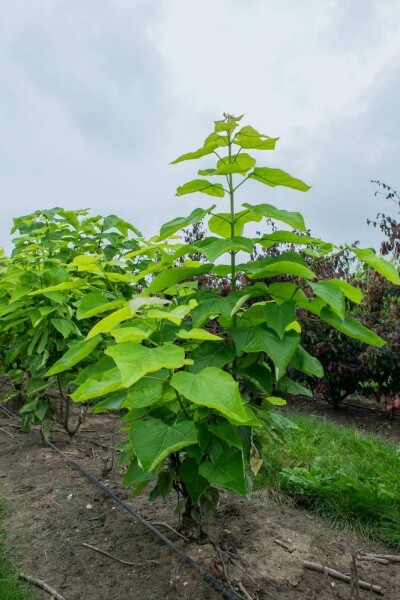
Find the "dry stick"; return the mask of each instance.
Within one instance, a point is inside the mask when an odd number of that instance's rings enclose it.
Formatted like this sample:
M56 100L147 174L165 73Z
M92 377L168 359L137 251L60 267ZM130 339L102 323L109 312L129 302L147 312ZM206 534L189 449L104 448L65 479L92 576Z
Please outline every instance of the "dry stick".
M333 598L336 599L337 595L334 582L330 582L329 575L327 571L327 567L324 566L324 574L326 578L327 582L332 594ZM320 554L317 548L315 548L319 561L320 559L321 564L323 564Z
M390 562L399 562L400 564L400 556L398 555L389 555L372 553L368 553L364 555L361 556L364 557L368 557L368 559L373 559L371 558L378 559L382 559L387 560Z
M350 591L352 600L360 600L359 583L356 556L355 552L353 550L351 557L351 574Z
M189 540L188 538L179 532L170 525L164 522L154 521L150 521L151 524L155 526L163 526L168 528L176 534L183 539L188 542Z
M4 429L5 428L0 427L0 431L2 431L9 436L14 439L14 437L11 433Z
M248 600L243 596L239 595L237 592L234 588L229 577L223 557L222 552L223 552L220 548L216 547L217 550L220 557L220 559L222 566L225 578L228 584L231 589L235 594L236 595L243 600Z
M357 555L357 560L360 560L377 562L377 563L385 565L390 564L390 560L385 559L378 557L366 555Z
M86 543L81 543L81 545L91 549L100 553L116 561L129 566L133 566L137 567L144 566L144 563L137 563L129 562L114 556L103 550Z
M332 577L338 579L347 583L351 583L351 577L341 573L335 570L328 567L324 567L323 565L311 562L303 561L303 567L322 573L326 572ZM370 590L378 594L383 595L383 591L382 587L375 585L359 580L358 582L358 586L364 589Z
M238 584L239 587L244 596L245 596L246 600L253 600L249 593L247 591L244 587L242 583L242 582L239 581Z
M41 588L47 592L56 600L65 600L65 598L55 590L43 581L24 574L25 573L19 573L18 578L24 580L37 586Z
M240 569L245 575L249 579L258 587L260 587L260 582L257 582L240 563L238 560L243 560L233 553L229 551L223 550L220 547L216 546L215 547L221 557L221 553L226 555L236 567ZM251 564L247 563L248 567L253 569L260 577L264 576L254 567ZM262 593L270 597L274 600L276 600L274 596L268 591L263 589ZM247 561L242 561L245 562Z

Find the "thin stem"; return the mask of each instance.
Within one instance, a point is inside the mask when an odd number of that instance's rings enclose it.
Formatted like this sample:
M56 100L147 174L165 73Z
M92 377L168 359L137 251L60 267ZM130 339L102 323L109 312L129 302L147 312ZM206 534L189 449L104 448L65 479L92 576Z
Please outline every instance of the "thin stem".
M247 181L249 177L247 176L246 176L241 183L238 184L233 190L234 192L242 185Z
M184 406L180 397L179 393L175 390L175 393L178 401L182 409L182 410L187 418L190 419L190 416L186 410Z
M235 238L235 210L234 199L233 178L231 173L228 176L229 191L230 205L230 218L231 238ZM233 249L230 254L231 254L231 284L232 292L236 292L236 253ZM228 149L229 163L232 164L232 145L230 135L228 131ZM235 322L235 315L234 320Z

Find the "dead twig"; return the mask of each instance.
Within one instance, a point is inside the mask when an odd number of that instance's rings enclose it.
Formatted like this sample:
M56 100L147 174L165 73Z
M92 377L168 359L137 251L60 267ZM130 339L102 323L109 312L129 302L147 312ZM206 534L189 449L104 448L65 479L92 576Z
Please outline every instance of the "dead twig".
M154 521L150 521L150 524L156 526L162 526L166 527L172 531L177 535L186 541L189 541L189 539L185 536L179 532L170 525L164 522Z
M227 556L230 561L238 568L243 572L245 576L257 586L257 588L261 588L260 583L256 581L240 563L239 560L243 560L243 561L248 567L252 569L261 577L264 577L258 570L249 563L235 554L229 551L224 550L217 546L214 546L221 557L221 553ZM262 588L262 593L268 596L274 600L276 600L274 595Z
M334 582L330 581L328 572L327 571L327 567L324 566L324 571L323 571L327 581L328 587L330 588L333 598L336 599L337 595ZM319 561L320 559L321 564L323 564L320 554L317 548L315 548Z
M303 561L303 565L304 567L321 573L325 572L332 577L347 583L351 583L351 577L328 567L313 562ZM383 595L383 591L382 587L360 580L358 580L358 584L360 588L366 589L374 592L378 594Z
M400 556L398 555L390 555L374 553L368 553L361 555L361 556L365 558L368 557L368 559L382 559L386 560L390 562L396 562L400 563Z
M117 557L116 557L101 549L86 543L81 543L82 546L89 548L102 554L120 563L130 566L139 567L144 566L144 563L137 563L126 561Z
M249 593L247 591L244 587L242 583L242 582L239 581L238 584L239 588L243 594L245 596L246 600L253 600Z
M0 431L4 432L6 434L12 438L15 439L15 435L14 437L12 434L2 427L0 427Z
M21 572L18 576L20 580L21 579L33 584L49 593L55 600L65 600L65 598L54 589L43 581L39 579L29 576Z
M360 588L359 584L357 564L356 555L353 550L351 558L351 575L350 588L351 600L360 600Z
M385 565L390 564L390 562L389 560L378 557L366 555L357 555L357 560L360 560L377 562L377 563Z
M221 564L223 569L225 579L227 583L233 592L242 600L247 600L245 597L238 594L237 593L233 586L229 576L227 572L227 570L224 559L223 558L223 552L220 548L216 547L217 551L219 555Z

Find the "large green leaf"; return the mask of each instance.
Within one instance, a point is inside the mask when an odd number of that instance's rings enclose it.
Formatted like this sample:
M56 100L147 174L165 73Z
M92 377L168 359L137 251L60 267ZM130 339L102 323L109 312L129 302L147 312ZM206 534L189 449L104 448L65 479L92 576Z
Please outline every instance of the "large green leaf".
M253 364L246 367L239 367L237 370L237 374L251 382L254 385L261 391L268 394L272 394L273 384L275 383L275 379L273 374L267 366L263 364Z
M323 299L340 318L345 318L345 297L341 289L336 286L329 281L321 281L317 283L310 282L309 284L311 288L315 295Z
M228 418L232 418L243 423L247 422L247 417L239 391L237 383L230 374L218 368L212 367L208 367L195 374L182 371L175 373L171 379L171 385L181 394L193 403L212 408L216 410Z
M131 424L130 433L130 440L140 465L145 473L152 471L158 465L170 454L179 451L188 446L198 443L196 427L192 421L181 421L171 426L158 419L152 419L144 421L139 420Z
M199 473L211 483L239 493L246 496L247 490L242 452L238 449L229 447L219 459L217 465L210 461L206 461L201 464L199 468Z
M136 313L138 310L144 306L159 306L171 304L169 300L152 296L153 297L141 296L136 296L130 301L129 306L132 314Z
M46 374L46 376L51 376L62 372L72 367L77 364L92 353L101 340L101 336L97 336L87 340L77 343L64 354L49 370Z
M259 243L263 248L268 248L276 244L292 244L312 246L320 246L325 244L322 240L305 235L301 235L291 231L280 230L273 233L264 235L260 238L253 238L253 243Z
M176 164L183 161L188 160L192 160L197 159L210 154L220 146L222 145L220 140L224 139L219 136L215 136L214 138L207 140L203 147L202 147L197 150L192 152L186 153L182 155L169 164Z
M100 320L89 332L87 336L88 340L97 335L103 333L108 333L115 327L119 324L131 318L132 316L132 312L129 306L124 306L124 307L116 311Z
M276 208L272 205L268 204L264 204L252 205L248 203L244 203L242 206L249 210L251 215L259 220L263 217L283 222L301 232L308 232L302 215L298 212L292 211L292 212Z
M215 296L209 299L199 302L198 306L193 309L192 314L192 322L194 327L200 327L205 324L209 317L223 315L230 318L231 313L242 294L238 293L234 293L225 297Z
M243 447L243 443L242 439L239 434L238 429L229 422L227 421L208 426L208 431L209 431L226 442L231 446L235 447L242 451Z
M354 303L359 304L363 298L363 294L360 289L355 287L347 282L340 279L333 279L327 281L332 286L336 287L341 290L346 297Z
M312 391L291 379L287 376L283 376L277 384L277 388L282 392L289 393L295 395L303 395L311 397L313 396Z
M162 399L165 383L169 377L169 372L166 368L161 370L154 372L143 377L128 389L123 391L125 394L125 398L121 406L130 410L151 406Z
M216 207L214 205L207 209L196 208L188 217L178 217L164 224L160 229L160 233L158 237L160 241L172 235L183 228L196 223L200 221Z
M179 469L179 474L180 478L184 483L190 494L193 503L196 504L203 493L209 486L208 480L201 476L199 472L199 467L194 459L186 458Z
M125 299L120 299L113 301L108 301L105 295L101 293L91 293L84 296L79 302L76 314L76 318L79 320L92 317L103 312L116 309L125 303Z
M108 394L117 390L121 387L121 374L119 368L113 368L106 371L100 370L98 374L91 377L86 380L71 396L72 399L77 402L85 401L94 398Z
M298 190L303 192L307 191L311 188L302 181L279 169L274 169L266 167L255 167L253 171L248 177L272 187L278 186L283 186Z
M198 174L204 176L213 175L244 174L255 166L256 160L252 157L245 153L243 153L238 155L231 158L231 163L228 156L219 160L216 169L199 170Z
M383 339L357 321L349 317L342 319L335 314L330 308L324 307L321 311L320 315L322 320L326 322L343 333L351 337L359 340L367 344L378 347L381 347L387 343Z
M251 270L248 274L249 278L254 279L261 279L281 275L289 275L299 277L310 280L314 279L316 276L309 268L296 262L275 259L258 270L254 270L255 265L250 265ZM247 271L248 267L246 266L243 270Z
M133 342L141 341L148 338L152 330L145 331L136 327L121 327L112 330L111 333L117 343L128 342L126 341Z
M79 288L88 284L84 279L76 279L71 281L59 283L59 284L36 290L28 293L29 296L34 296L39 294L43 294L48 292L59 291L67 291L73 289Z
M320 377L319 378L323 377L324 373L323 367L318 359L310 355L305 349L300 346L299 345L295 352L290 361L290 365L296 369L310 376Z
M299 343L300 336L296 332L292 331L287 332L282 340L270 329L260 326L238 328L231 331L237 354L240 356L245 352L249 353L254 352L264 352L270 357L274 364L275 368L276 379L279 380L285 373L288 365Z
M399 273L395 266L391 263L375 254L374 250L368 248L366 249L361 249L349 248L357 257L360 261L370 266L388 280L396 285L400 285L400 278Z
M260 133L250 126L245 126L238 131L235 136L233 142L234 143L245 149L270 150L274 150L276 143L280 138L272 138L266 135Z
M190 330L185 330L183 329L177 332L177 337L181 339L206 340L213 341L221 341L223 338L208 331L204 329L200 328L194 328Z
M279 304L272 302L256 304L253 305L243 313L240 319L240 326L242 327L246 323L250 325L258 325L265 322L271 330L272 328L282 340L284 336L286 328L295 320L295 312L296 302L292 300Z
M242 251L252 254L254 247L252 241L244 237L236 236L232 238L223 239L217 238L207 238L203 242L192 244L193 249L197 250L206 256L209 261L214 263L218 257L225 253L233 251L237 252Z
M190 357L194 362L194 364L188 367L188 372L197 373L207 367L218 367L220 368L233 361L235 357L235 352L232 345L228 344L220 344L213 342L208 342L206 341L197 348L191 353Z
M150 293L157 293L164 290L173 285L187 278L209 273L214 265L200 265L195 267L172 267L158 274L150 284L147 291Z
M180 196L191 193L198 192L204 193L211 196L219 197L223 197L225 194L222 184L213 184L206 180L201 179L197 179L186 183L182 186L177 187L176 196Z
M170 369L176 369L183 366L185 358L185 354L183 348L170 344L166 344L162 346L153 348L148 347L132 342L125 342L108 347L105 351L106 355L112 357L120 371L122 379L121 383L121 387L129 387L148 373L154 372L163 368Z
M208 222L208 226L211 232L216 234L224 238L230 238L232 234L231 227L231 213L219 213L212 216ZM245 224L251 222L257 222L261 221L263 215L257 216L248 210L244 210L235 214L234 231L233 230L234 236L242 236Z

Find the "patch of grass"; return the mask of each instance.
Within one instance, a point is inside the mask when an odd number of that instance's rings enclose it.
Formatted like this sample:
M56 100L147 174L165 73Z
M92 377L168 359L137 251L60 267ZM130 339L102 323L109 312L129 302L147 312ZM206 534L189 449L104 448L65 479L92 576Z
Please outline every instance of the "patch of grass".
M372 537L381 538L400 549L400 448L384 442L375 435L362 433L354 427L339 426L317 417L293 413L288 416L300 429L288 432L285 445L271 440L266 450L267 465L260 473L255 484L259 488L265 487L276 492L287 494L295 499L297 503L311 508L321 515L334 521L359 530Z
M9 556L7 555L5 534L0 527L0 596L1 600L32 600L36 597L30 589L22 582L18 580L18 575L16 569L12 567ZM6 507L4 501L0 498L0 523L6 513Z

